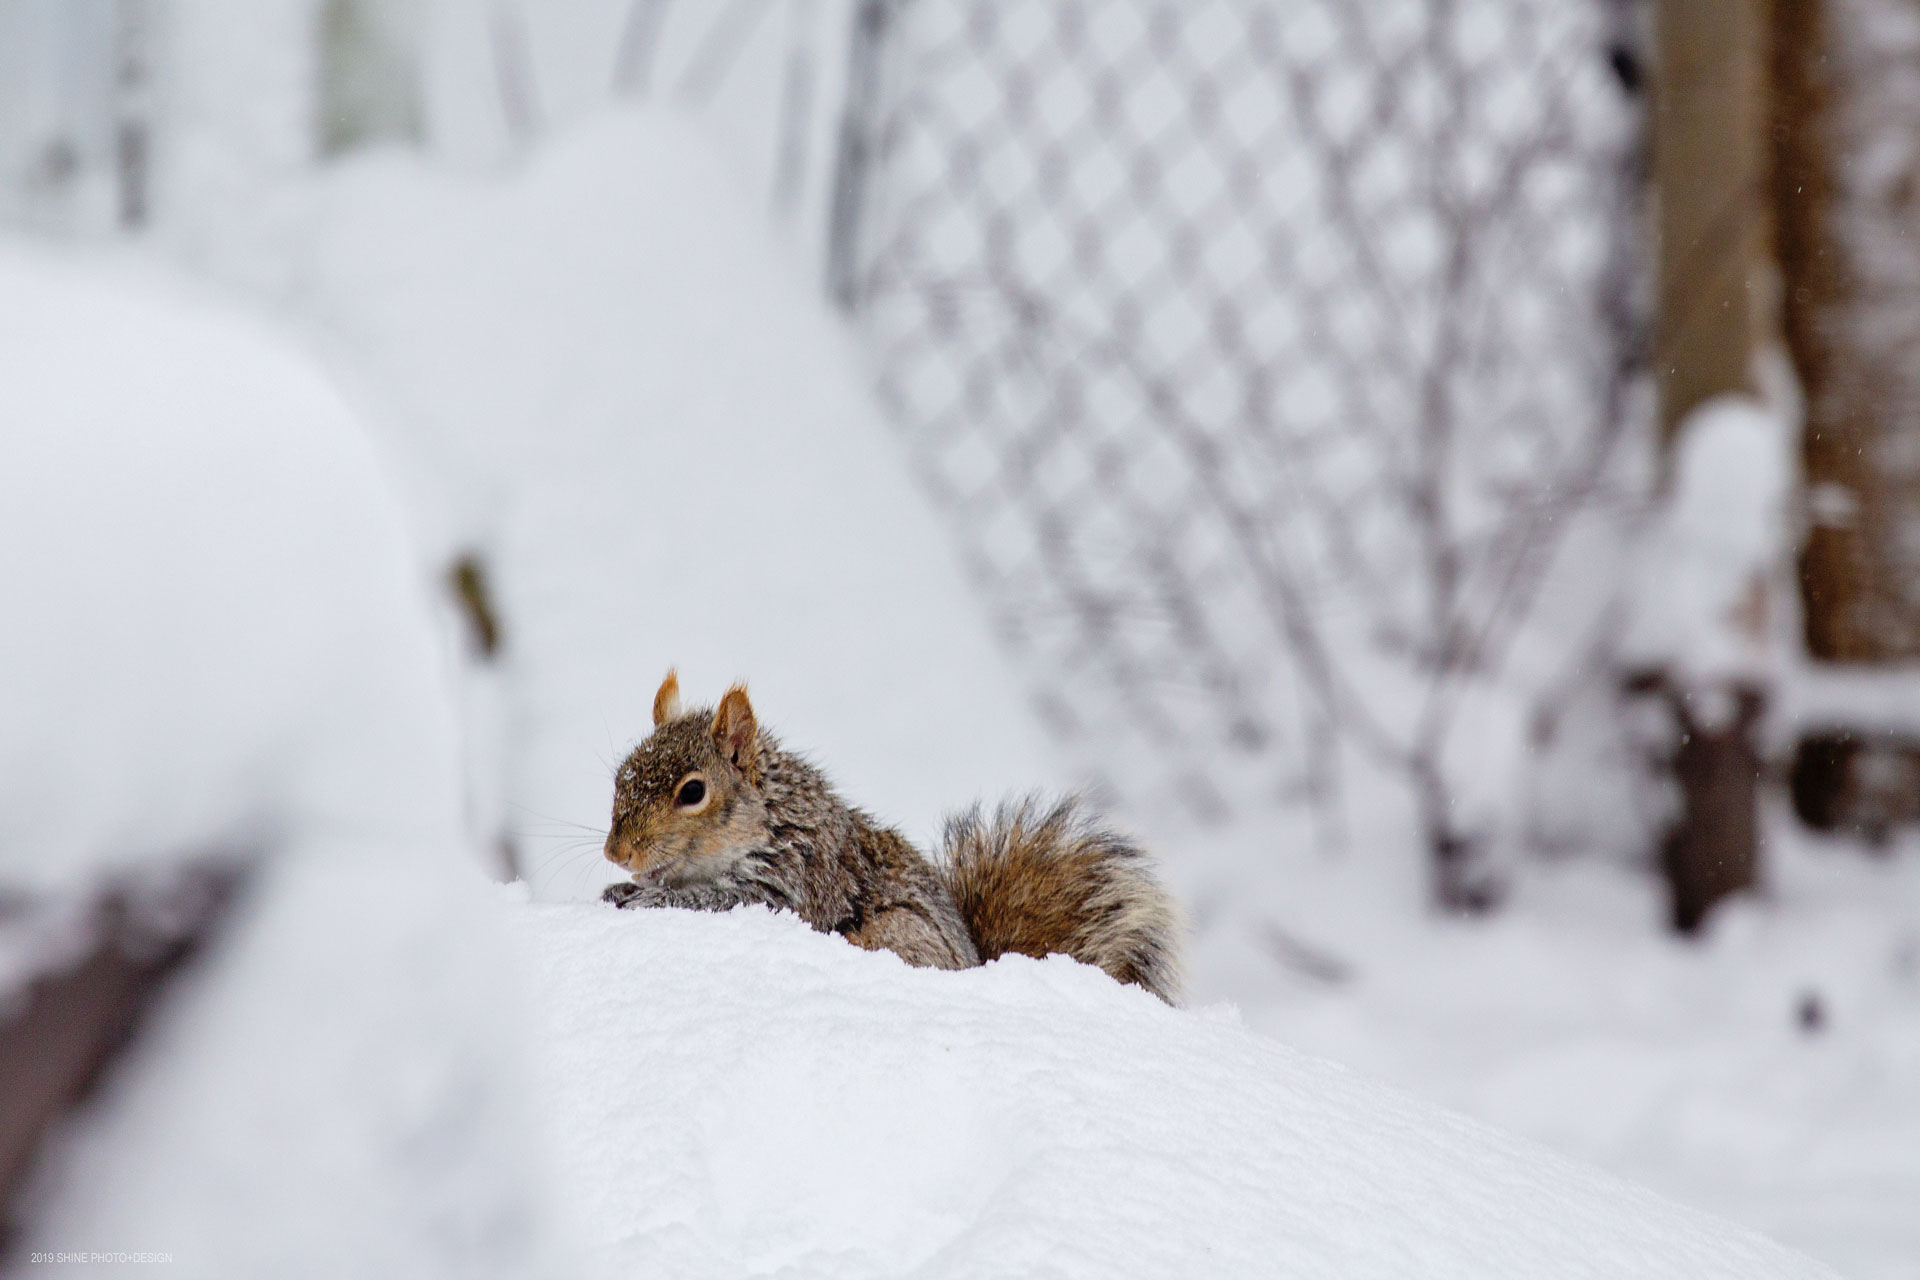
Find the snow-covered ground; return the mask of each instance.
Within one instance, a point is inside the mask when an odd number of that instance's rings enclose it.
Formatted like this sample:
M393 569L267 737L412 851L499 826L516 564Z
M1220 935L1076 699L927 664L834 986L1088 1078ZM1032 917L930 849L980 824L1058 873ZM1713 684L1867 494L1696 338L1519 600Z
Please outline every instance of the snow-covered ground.
M1765 897L1726 905L1697 942L1667 935L1665 899L1654 876L1586 860L1531 868L1507 908L1485 921L1439 920L1391 899L1362 865L1294 857L1251 832L1211 849L1175 849L1174 862L1201 875L1187 886L1199 925L1191 986L1197 1000L1234 999L1252 1028L1767 1232L1857 1277L1913 1277L1920 1258L1920 1083L1920 850L1912 841L1882 860L1798 833L1783 804L1769 814Z
M239 238L265 302L325 360L352 409L282 344L229 317L211 347L188 339L203 303L173 298L139 341L51 343L46 318L97 286L13 253L0 324L31 468L5 468L5 599L38 624L2 634L0 866L73 884L91 856L245 836L290 850L255 913L72 1143L44 1198L49 1226L139 1249L168 1224L211 1254L233 1216L254 1220L256 1253L226 1242L228 1273L246 1275L306 1212L443 1234L374 1272L459 1270L515 1214L525 1172L511 1124L469 1125L511 1089L513 1041L528 1045L562 1218L593 1266L679 1274L856 1274L1813 1275L1818 1269L1728 1228L1302 1055L1316 1053L1773 1235L1863 1278L1911 1275L1920 1250L1920 866L1911 850L1880 863L1776 829L1769 901L1732 908L1698 944L1668 938L1652 879L1586 863L1528 870L1509 908L1486 921L1434 921L1409 887L1407 830L1383 803L1338 860L1281 818L1210 834L1139 815L1195 916L1194 1012L1175 1012L1060 961L924 974L764 915L619 914L576 901L613 877L597 852L611 773L668 662L696 693L746 675L770 724L829 765L855 799L924 836L943 807L1064 776L1035 730L837 330L689 121L635 112L591 121L497 178L450 177L413 158L369 156L280 194L271 226ZM532 890L496 903L528 965L532 1020L516 1022L483 908L431 887L481 865L490 827L458 829L455 718L422 590L462 548L485 555L498 585L506 658L464 708L466 736L496 743L497 772L467 774L521 848ZM151 269L122 261L89 269L120 284ZM311 449L274 430L313 420ZM210 566L170 592L179 565Z
M528 904L517 926L531 947L554 1080L543 1090L560 1144L563 1197L578 1215L583 1245L609 1274L822 1277L1155 1277L1177 1275L1399 1278L1571 1276L1750 1280L1831 1273L1761 1238L1247 1032L1229 1008L1184 1013L1064 959L1009 958L964 974L916 970L756 907L720 916Z

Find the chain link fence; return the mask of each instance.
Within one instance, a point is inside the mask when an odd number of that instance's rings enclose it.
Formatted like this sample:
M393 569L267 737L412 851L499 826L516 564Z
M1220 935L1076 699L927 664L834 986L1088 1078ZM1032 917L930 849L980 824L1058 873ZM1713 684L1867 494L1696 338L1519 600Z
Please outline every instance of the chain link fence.
M1181 4L1115 0L875 0L858 12L829 276L874 342L883 395L929 485L957 522L970 567L1006 639L1027 663L1042 713L1126 794L1169 789L1207 816L1277 799L1334 797L1343 743L1357 746L1445 793L1444 747L1478 696L1535 649L1548 588L1595 515L1631 505L1625 442L1643 422L1638 72L1632 0L1190 0ZM1564 654L1595 619L1556 618Z

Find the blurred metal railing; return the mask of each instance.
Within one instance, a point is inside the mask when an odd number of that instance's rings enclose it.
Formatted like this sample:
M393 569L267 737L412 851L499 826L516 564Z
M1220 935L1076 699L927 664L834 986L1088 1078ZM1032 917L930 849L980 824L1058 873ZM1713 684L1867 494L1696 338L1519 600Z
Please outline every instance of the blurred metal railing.
M818 164L823 53L844 15L846 0L732 0L709 6L672 5L671 0L630 0L615 60L612 88L616 96L645 97L659 93L691 109L708 110L731 88L738 94L742 65L755 45L776 42L780 48L775 91L762 94L770 107L753 132L764 131L772 147L767 186L771 208L777 219L796 218L815 181L813 172Z
M1641 158L1634 0L1185 0L868 0L859 8L832 228L830 288L873 337L884 397L933 491L958 523L971 568L1007 639L1028 661L1039 706L1127 791L1171 783L1195 810L1217 814L1263 798L1331 795L1343 743L1426 777L1469 691L1499 676L1572 527L1625 492L1621 443L1642 420L1643 285L1637 245Z

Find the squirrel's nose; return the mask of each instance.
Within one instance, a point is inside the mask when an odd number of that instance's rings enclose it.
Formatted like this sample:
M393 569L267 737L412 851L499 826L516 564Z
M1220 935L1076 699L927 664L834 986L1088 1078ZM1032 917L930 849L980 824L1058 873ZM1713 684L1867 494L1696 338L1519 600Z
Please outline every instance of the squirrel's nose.
M604 844L603 852L606 859L616 865L624 867L626 865L624 857L621 851L621 843L617 835L610 832Z

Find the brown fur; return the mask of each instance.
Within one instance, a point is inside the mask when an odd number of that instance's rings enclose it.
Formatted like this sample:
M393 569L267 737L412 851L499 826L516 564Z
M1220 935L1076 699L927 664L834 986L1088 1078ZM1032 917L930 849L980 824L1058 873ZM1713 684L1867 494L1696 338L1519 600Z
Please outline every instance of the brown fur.
M989 822L978 807L949 819L945 831L946 883L983 961L1010 953L1039 957L1061 952L1102 969L1120 981L1140 985L1171 1003L1177 999L1179 976L1174 944L1181 927L1171 899L1151 879L1141 850L1082 814L1071 799L1047 806L1033 797L1002 805Z
M720 911L750 901L794 911L822 932L836 932L865 949L890 949L913 965L961 969L1010 952L1039 957L1062 952L1173 1002L1177 993L1177 915L1136 847L1082 817L1070 800L1045 809L1032 799L1002 808L990 824L976 810L948 821L945 866L936 868L896 830L843 803L821 772L760 729L743 685L729 688L718 709L679 714L678 681L670 671L655 700L656 728L618 770L606 856L634 876L602 895L620 907L673 906ZM688 804L687 783L697 778L704 794Z

